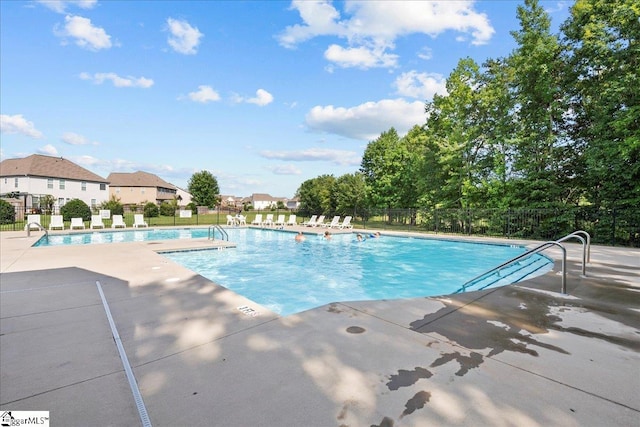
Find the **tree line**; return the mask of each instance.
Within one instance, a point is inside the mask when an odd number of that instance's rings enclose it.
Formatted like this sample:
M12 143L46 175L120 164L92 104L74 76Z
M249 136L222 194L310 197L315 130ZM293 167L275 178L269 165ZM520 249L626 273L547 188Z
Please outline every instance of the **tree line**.
M469 58L462 58L446 80L446 94L438 94L425 104L425 122L416 125L403 137L392 127L367 145L358 172L341 176L323 175L303 182L296 192L303 212L349 214L369 208L539 208L552 209L587 206L597 209L637 209L640 204L640 8L636 0L577 0L571 8L569 18L561 25L559 34L552 34L550 17L537 0L527 0L516 9L520 28L511 32L517 46L507 57L487 59L482 65Z

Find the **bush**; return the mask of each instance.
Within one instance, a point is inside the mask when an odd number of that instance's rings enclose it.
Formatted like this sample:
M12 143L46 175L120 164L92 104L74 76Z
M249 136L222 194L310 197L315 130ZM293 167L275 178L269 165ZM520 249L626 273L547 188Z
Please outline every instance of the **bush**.
M71 218L80 217L85 221L89 221L91 218L91 210L89 206L83 201L79 199L73 199L60 208L60 213L62 214L65 221L70 221Z
M15 223L15 210L13 206L9 202L0 199L0 224L10 224Z
M154 203L153 202L149 202L143 207L144 216L149 218L154 217L158 217L159 215L159 210L158 206Z
M123 215L124 213L124 207L120 202L115 196L112 196L110 200L104 202L100 205L100 209L110 210L112 215Z
M166 202L162 202L159 208L160 215L165 216L175 216L175 214L176 206L170 203Z

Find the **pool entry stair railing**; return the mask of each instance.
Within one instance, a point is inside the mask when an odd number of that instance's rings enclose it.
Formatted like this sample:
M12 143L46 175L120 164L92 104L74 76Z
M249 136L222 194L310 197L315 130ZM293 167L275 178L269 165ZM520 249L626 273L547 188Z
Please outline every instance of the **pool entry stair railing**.
M31 226L34 225L38 227L41 231L44 231L46 237L48 240L48 233L47 229L37 222L30 222L32 223L28 223L26 227L27 233L27 237L30 237L31 230Z
M459 289L455 293L466 292L471 286L481 285L475 290L481 290L493 285L510 277L509 283L515 283L541 268L546 263L540 264L535 264L542 258L537 258L530 262L522 263L534 255L556 245L561 249L563 254L562 263L562 282L561 293L566 295L566 248L560 243L573 238L580 240L583 244L582 263L582 276L586 278L586 263L590 258L590 235L585 231L580 230L569 234L555 241L550 241L543 243L528 251L515 257L468 281ZM514 274L520 274L520 276L513 279ZM498 278L489 279L496 274ZM488 283L482 282L488 279Z
M228 241L229 240L228 233L220 226L216 224L209 226L208 231L208 239L211 240L215 240L215 234L217 230L220 234L220 239Z

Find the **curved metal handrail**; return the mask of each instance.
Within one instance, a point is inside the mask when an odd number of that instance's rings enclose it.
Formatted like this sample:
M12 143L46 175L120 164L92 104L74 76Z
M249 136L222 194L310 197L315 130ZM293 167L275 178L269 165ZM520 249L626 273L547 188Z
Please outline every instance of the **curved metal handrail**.
M28 223L26 227L27 231L27 237L30 237L31 227L31 225L36 225L40 230L45 232L45 234L47 237L48 239L48 233L47 229L37 222L30 222L32 223Z
M586 262L590 261L590 235L585 231L579 230L565 236L555 241L559 243L573 238L579 239L582 243L583 247L582 260L582 276L586 277ZM580 235L586 235L586 242L585 239Z
M229 240L228 234L223 228L218 225L215 224L208 227L208 239L211 240L215 240L215 231L217 230L220 232L222 241L223 240Z
M466 290L467 285L481 278L489 275L505 267L525 258L527 258L552 246L556 246L560 247L563 253L562 264L562 282L561 293L566 295L566 248L557 241L549 241L539 245L534 248L507 261L483 273L464 283L461 288L457 291L455 293L467 291Z

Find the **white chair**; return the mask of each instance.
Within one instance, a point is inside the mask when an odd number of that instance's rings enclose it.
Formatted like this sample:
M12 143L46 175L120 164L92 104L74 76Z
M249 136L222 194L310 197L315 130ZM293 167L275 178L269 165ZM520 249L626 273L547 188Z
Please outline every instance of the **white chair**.
M313 224L312 227L321 227L326 225L324 223L325 215L319 215L317 219L314 226Z
M337 228L340 224L340 216L334 216L332 220L329 224L325 224L323 225L329 228L333 228L335 227Z
M71 218L71 222L70 227L71 230L76 229L85 229L85 225L82 217L75 217L75 218Z
M309 220L302 223L302 225L311 227L315 227L317 223L317 215L312 215L310 219Z
M273 223L274 226L280 226L284 227L285 225L285 215L283 214L279 214L277 218Z
M61 229L64 230L64 225L63 216L61 215L51 215L51 221L49 225L49 230Z
M347 228L352 229L353 227L353 225L351 223L352 216L346 216L342 223L338 225L338 228L341 229Z
M286 224L288 226L293 226L297 225L297 218L295 214L291 214L290 213L289 218Z
M98 228L103 229L105 228L101 215L92 215L91 218L90 229L94 229Z
M38 214L32 214L28 215L26 224L23 230L27 230L28 226L30 230L37 230L41 229L41 222L40 215Z
M256 214L255 218L254 219L251 223L251 225L261 225L262 223L262 214Z
M134 214L134 220L133 227L135 228L148 227L148 225L146 221L144 221L144 215L142 214Z
M236 226L237 225L236 218L231 215L226 215L226 219L227 219L226 225Z
M272 214L267 214L265 219L262 223L261 225L264 226L273 226L274 224L273 219L274 215Z
M111 227L114 228L125 228L127 227L122 215L118 215L114 214L112 218L112 223Z
M239 214L238 216L237 214L236 221L239 226L245 225L244 226L248 225L246 223L246 217L243 215Z

